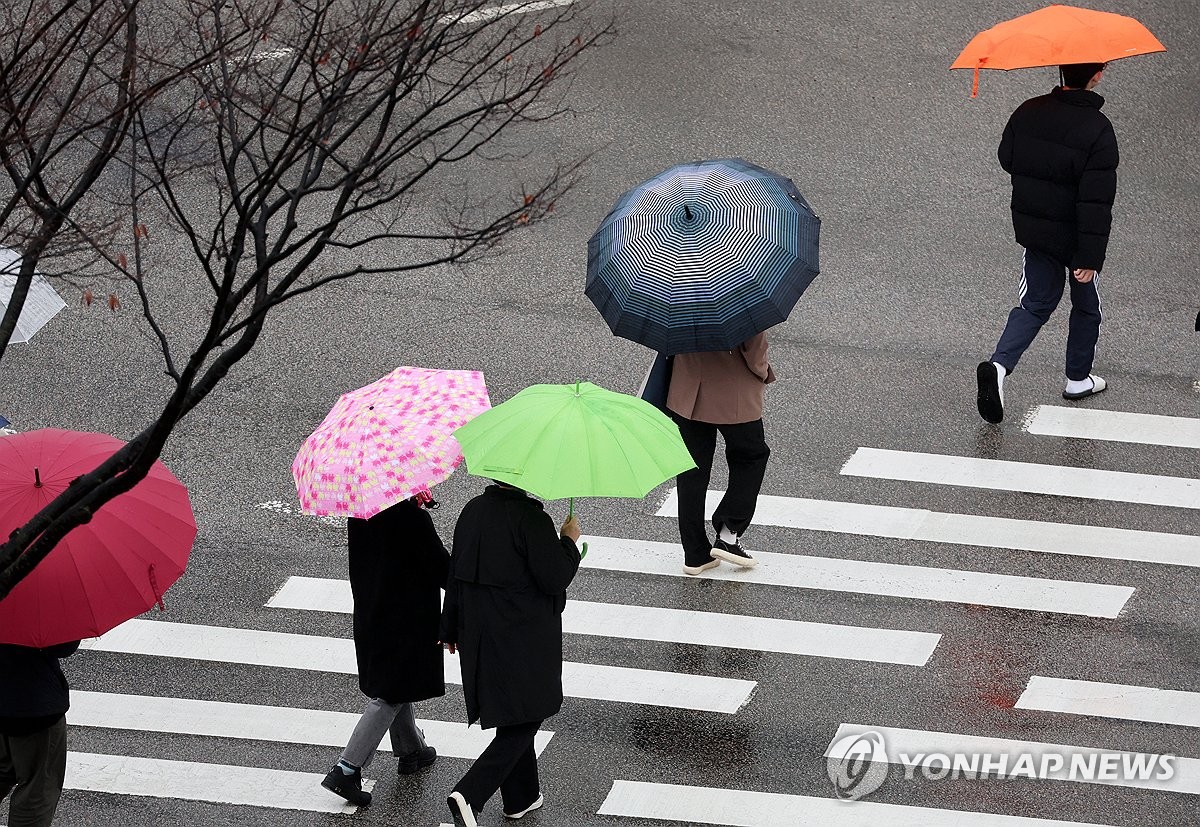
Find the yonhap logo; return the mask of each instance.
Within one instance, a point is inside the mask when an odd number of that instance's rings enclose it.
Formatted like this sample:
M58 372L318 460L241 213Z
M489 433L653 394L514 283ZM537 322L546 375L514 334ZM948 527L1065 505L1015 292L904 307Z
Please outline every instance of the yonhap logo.
M883 736L871 730L843 738L831 745L827 754L827 771L839 800L855 801L879 789L886 779L889 763Z

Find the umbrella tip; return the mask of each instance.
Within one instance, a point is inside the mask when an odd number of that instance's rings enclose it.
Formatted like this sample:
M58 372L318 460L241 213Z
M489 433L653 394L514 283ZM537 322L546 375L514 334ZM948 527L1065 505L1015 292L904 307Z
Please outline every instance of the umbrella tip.
M35 481L34 485L39 488L42 487L42 482L40 478L40 468L35 467L34 471Z
M685 203L684 210L685 220L689 221L693 220L693 213L691 212L689 207Z

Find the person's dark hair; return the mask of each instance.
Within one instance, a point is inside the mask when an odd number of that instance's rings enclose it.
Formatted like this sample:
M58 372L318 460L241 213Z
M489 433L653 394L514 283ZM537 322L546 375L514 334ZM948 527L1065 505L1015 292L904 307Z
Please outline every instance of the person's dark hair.
M1068 88L1079 89L1085 88L1088 83L1095 74L1105 68L1106 64L1102 63L1085 63L1081 64L1072 64L1059 66L1064 87Z

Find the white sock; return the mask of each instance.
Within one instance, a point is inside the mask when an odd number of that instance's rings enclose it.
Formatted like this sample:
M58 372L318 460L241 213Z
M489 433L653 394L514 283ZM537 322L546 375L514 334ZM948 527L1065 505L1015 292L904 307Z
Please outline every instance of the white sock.
M1095 387L1094 381L1090 375L1083 380L1073 380L1067 379L1066 385L1065 389L1067 393L1079 393L1089 391Z
M1002 365L996 362L991 362L996 369L997 377L997 384L1000 401L1002 408L1004 403L1004 381L1007 371Z
M722 526L719 532L719 538L723 541L730 544L737 544L738 540L738 536L730 531L724 526Z

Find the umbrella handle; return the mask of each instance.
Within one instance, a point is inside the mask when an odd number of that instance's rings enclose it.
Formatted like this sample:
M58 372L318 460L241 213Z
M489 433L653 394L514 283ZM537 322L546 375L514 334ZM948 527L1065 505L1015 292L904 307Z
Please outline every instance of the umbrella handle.
M581 560L585 558L588 550L588 543L583 541L581 549L580 558ZM573 505L574 497L569 498L569 510L568 519L574 516Z

